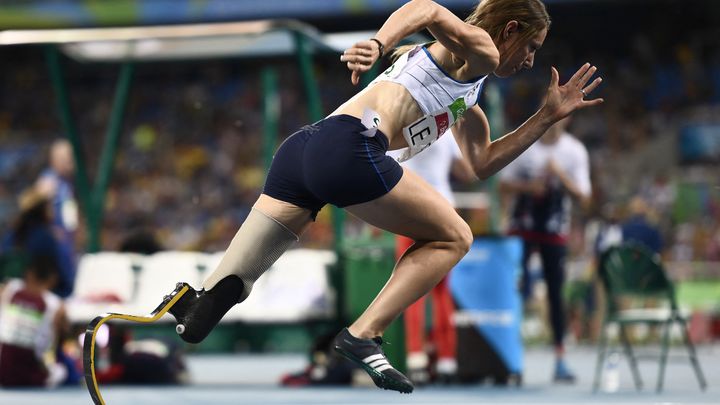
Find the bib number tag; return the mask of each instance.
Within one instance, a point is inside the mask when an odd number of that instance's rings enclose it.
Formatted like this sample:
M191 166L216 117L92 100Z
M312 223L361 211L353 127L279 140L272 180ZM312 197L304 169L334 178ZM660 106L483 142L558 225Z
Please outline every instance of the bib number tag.
M415 148L428 145L438 138L440 135L437 124L432 115L426 115L405 128L404 129L405 137L408 142L408 144L411 148L415 147Z
M464 112L466 108L463 99L459 98L450 106L444 109L422 117L403 129L403 135L409 147L404 152L397 160L401 162L407 160L428 147L445 133Z

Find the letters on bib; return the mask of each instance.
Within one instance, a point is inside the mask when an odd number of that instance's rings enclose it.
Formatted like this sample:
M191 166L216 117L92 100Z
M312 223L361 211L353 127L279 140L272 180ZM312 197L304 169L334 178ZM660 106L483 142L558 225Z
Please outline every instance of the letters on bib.
M458 119L462 117L466 110L477 102L478 93L483 81L479 81L462 97L457 98L453 103L444 108L423 116L403 129L403 135L408 145L408 147L397 160L401 162L405 161L424 150L443 135Z

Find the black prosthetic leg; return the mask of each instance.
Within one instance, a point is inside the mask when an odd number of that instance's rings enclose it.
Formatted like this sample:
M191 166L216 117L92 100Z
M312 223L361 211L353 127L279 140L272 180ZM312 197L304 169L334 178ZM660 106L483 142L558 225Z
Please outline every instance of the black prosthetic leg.
M140 323L153 323L159 320L165 313L170 312L177 320L176 330L182 339L190 343L199 343L208 335L230 308L239 302L244 290L243 282L236 276L232 275L224 278L209 291L202 290L196 291L186 283L178 283L174 291L165 297L162 302L151 314L144 316L114 313L105 313L92 320L86 329L83 350L83 362L86 385L93 401L97 405L105 404L100 392L96 376L94 360L96 335L99 329L104 323L113 320L122 320Z
M185 294L167 311L177 319L176 331L184 341L195 344L201 342L212 330L229 310L240 301L244 286L242 281L239 277L232 275L226 277L219 282L208 292L203 289L199 291L192 289ZM178 283L176 290L182 288L187 283Z

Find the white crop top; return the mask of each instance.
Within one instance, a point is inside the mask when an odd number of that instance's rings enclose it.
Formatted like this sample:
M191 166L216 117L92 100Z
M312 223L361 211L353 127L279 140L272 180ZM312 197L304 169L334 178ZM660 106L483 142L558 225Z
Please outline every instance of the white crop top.
M486 75L474 80L462 82L450 77L435 61L424 45L418 45L410 51L402 55L398 60L375 79L371 84L381 81L388 81L402 85L411 95L425 115L403 129L403 134L409 147L396 159L401 162L410 158L429 146L447 131L464 113L470 107L477 104Z

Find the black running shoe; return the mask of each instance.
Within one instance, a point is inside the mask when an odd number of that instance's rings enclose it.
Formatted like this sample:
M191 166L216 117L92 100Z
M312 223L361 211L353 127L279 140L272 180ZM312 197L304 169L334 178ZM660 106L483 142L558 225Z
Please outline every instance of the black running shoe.
M239 298L243 292L243 284L238 276L228 276L220 281L210 291L196 290L185 283L178 283L174 292L165 297L159 308L167 304L177 292L187 285L190 289L168 310L177 320L176 331L185 342L192 343L200 343L212 330L219 322L229 309L239 302Z
M374 383L380 388L398 391L402 393L411 393L414 387L411 381L404 375L392 367L385 355L381 347L383 342L381 337L377 337L370 339L363 339L357 338L351 335L346 327L335 338L333 342L334 350L363 368L371 377Z

